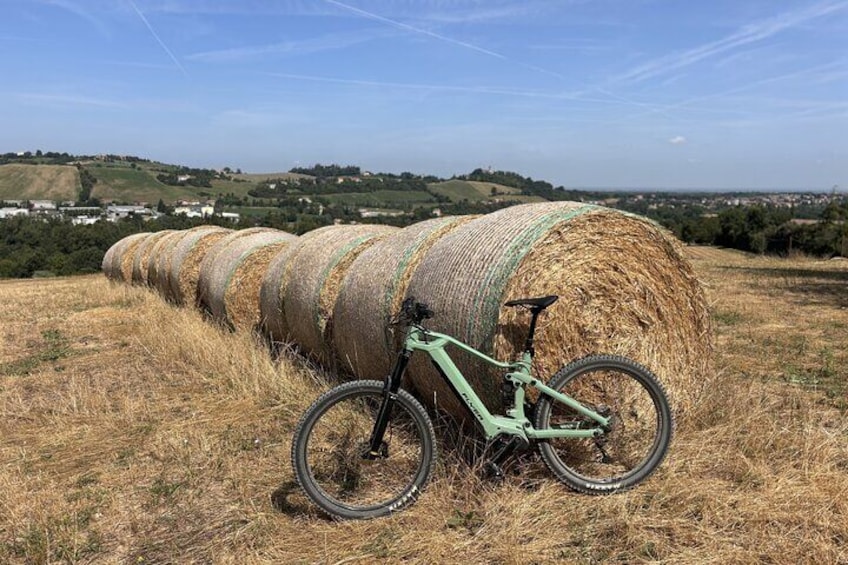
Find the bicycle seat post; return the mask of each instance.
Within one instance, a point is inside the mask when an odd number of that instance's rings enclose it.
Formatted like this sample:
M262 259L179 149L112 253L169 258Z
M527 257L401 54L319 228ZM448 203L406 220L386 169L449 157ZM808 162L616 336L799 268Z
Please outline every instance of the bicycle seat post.
M526 298L511 300L505 303L505 306L518 306L523 307L530 311L532 316L528 335L525 344L525 352L530 354L531 358L535 354L534 345L534 337L537 321L539 314L559 298L555 295L533 298Z
M534 345L534 337L538 316L544 308L532 307L527 308L531 313L531 321L527 338L526 338L524 350L532 356L535 354Z

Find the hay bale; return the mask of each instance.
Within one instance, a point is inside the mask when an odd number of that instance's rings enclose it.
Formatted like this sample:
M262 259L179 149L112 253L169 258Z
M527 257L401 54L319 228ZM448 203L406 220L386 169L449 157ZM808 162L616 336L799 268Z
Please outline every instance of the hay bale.
M157 290L163 298L167 299L167 295L165 291L167 287L167 268L169 261L170 254L176 242L185 235L185 230L175 230L157 241L152 248L148 260L148 267L147 282L149 286Z
M202 226L202 229L190 230L182 237L173 249L169 271L170 295L175 304L195 304L201 262L209 249L217 242L229 234L234 232L230 229L213 226Z
M339 226L327 226L307 232L300 237L297 243L282 250L272 258L266 270L260 289L261 330L274 343L287 342L291 340L285 310L285 301L286 287L290 279L289 275L290 259L305 244L314 237L321 237L325 232L337 230Z
M134 258L136 250L142 245L151 234L150 232L144 232L129 237L126 245L120 255L118 268L120 275L120 280L127 282L132 282L132 275Z
M276 286L282 310L277 312L263 312L264 316L286 316L281 324L287 338L299 345L304 353L310 354L319 362L329 364L333 359L330 340L334 305L344 276L353 261L369 247L388 235L398 231L395 227L376 225L340 225L327 227L304 234L294 246L287 260L281 278Z
M210 278L201 276L201 273L206 272L211 273L214 269L213 265L217 256L232 243L242 238L262 233L279 233L279 231L271 228L255 227L231 232L218 240L208 248L201 261L198 271L198 283L195 291L196 299L195 303L198 308L209 313L209 309L207 305L212 298L209 286Z
M104 255L101 265L101 269L103 273L109 280L113 280L113 274L111 269L112 263L112 259L116 251L118 246L122 240L119 240L108 249Z
M129 280L123 277L122 264L128 253L133 253L136 247L149 233L139 233L127 236L115 243L106 253L102 262L102 268L105 274L110 280L119 281Z
M155 287L161 296L169 302L175 302L176 298L172 290L174 285L171 279L172 266L174 255L181 241L188 237L192 237L194 234L207 232L211 229L217 231L225 229L212 226L202 225L185 230L176 231L162 240L151 253L149 273L155 276L149 279L150 284ZM155 266L151 265L155 260Z
M400 307L412 274L429 249L441 238L477 216L437 218L416 223L390 235L375 244L358 256L346 274L334 309L333 344L341 368L362 379L382 379L389 371L401 339L400 332L390 332L387 326Z
M208 263L204 260L199 277L200 285L205 287L203 308L215 319L235 329L254 330L260 323L259 295L260 285L268 265L272 257L297 239L295 235L275 230L271 232L260 232L234 239Z
M174 232L176 230L164 230L154 233L149 236L139 245L134 254L132 272L132 280L133 284L148 285L148 274L150 258L151 253L156 244L163 238Z
M540 319L537 330L535 366L541 378L547 379L566 362L593 353L615 353L627 356L650 367L666 385L678 412L689 407L700 392L704 374L709 374L712 345L711 323L703 290L675 237L646 219L600 207L565 202L532 204L510 207L469 222L438 241L425 255L409 284L406 294L428 303L437 314L428 327L445 332L500 360L513 360L521 351L531 317L524 311L501 306L506 300L555 294L561 297ZM422 397L460 418L465 415L454 396L427 361L418 356L410 366L410 377ZM457 365L490 409L502 410L500 394L501 373L486 370L472 356L456 351Z

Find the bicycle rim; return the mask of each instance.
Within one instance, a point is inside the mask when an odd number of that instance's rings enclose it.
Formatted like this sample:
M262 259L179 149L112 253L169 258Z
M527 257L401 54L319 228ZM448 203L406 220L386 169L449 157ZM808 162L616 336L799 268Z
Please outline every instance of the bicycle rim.
M326 504L321 506L337 515L354 516L360 513L387 513L403 506L415 497L422 473L426 475L429 462L424 429L411 408L401 401L395 403L379 457L372 459L362 457L368 450L369 439L382 399L380 390L359 390L353 391L329 405L315 417L306 436L305 451L306 470L309 482Z
M611 491L629 488L648 476L663 458L670 438L670 419L661 390L651 379L641 376L637 368L609 365L584 368L552 384L558 390L576 399L582 404L611 419L612 430L600 438L563 438L551 439L541 446L549 467L565 482L580 491ZM565 405L557 402L549 402L545 408L543 427L594 428L597 424Z

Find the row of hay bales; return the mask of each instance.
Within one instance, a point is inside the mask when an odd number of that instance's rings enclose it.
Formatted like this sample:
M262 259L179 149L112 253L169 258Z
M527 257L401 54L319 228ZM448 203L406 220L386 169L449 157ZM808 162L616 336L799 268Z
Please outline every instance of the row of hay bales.
M595 352L623 354L651 367L667 385L678 412L683 411L698 397L710 367L712 340L710 320L703 290L677 239L645 218L582 203L558 202L515 206L482 216L444 217L420 222L403 229L374 225L342 225L323 227L298 237L277 230L254 228L236 231L211 226L133 235L116 243L104 256L103 272L112 280L150 286L174 304L196 305L216 320L238 330L260 331L273 342L291 343L324 366L361 378L383 378L402 337L386 328L391 318L408 295L428 303L437 314L428 327L450 334L480 350L501 359L513 358L520 350L529 324L529 314L501 306L509 299L556 294L561 297L539 321L535 363L540 375L549 376L570 360ZM411 364L407 382L427 401L459 417L465 416L456 399L422 354ZM500 376L459 351L451 351L458 365L490 408L500 409Z

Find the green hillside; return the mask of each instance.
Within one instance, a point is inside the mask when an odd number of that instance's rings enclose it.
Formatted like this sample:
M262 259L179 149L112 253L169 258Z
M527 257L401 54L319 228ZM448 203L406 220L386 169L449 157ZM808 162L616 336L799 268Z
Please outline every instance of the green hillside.
M476 170L469 175L447 180L404 172L400 174L363 172L357 166L321 165L284 172L252 173L233 172L228 166L222 170L200 169L152 161L138 157L114 155L76 156L65 153L38 153L34 155L0 154L0 199L19 200L84 200L91 198L96 202L138 203L174 205L177 201L216 199L226 211L246 210L284 217L290 222L298 222L306 216L319 217L326 214L333 220L356 221L360 216L359 207L388 211L406 210L409 216L405 221L429 217L431 209L438 208L448 214L484 213L511 203L545 201L549 195L534 190L536 183L517 174Z

